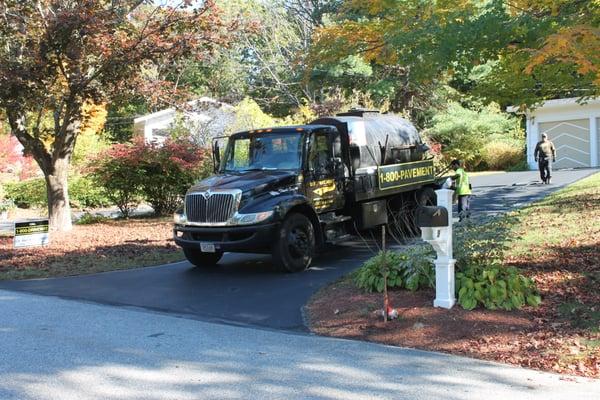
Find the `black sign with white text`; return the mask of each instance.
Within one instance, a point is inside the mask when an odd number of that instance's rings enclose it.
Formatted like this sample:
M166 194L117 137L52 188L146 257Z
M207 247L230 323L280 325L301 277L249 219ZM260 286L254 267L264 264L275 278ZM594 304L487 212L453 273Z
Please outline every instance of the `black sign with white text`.
M14 248L48 245L49 241L49 222L46 218L45 220L39 220L19 221L15 222L14 241Z

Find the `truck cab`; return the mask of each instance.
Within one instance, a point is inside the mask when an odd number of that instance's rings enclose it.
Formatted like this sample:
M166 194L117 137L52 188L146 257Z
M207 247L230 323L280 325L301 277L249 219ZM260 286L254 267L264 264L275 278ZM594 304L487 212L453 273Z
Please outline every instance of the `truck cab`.
M348 122L325 120L324 125L318 121L309 125L269 128L240 132L227 137L225 147L217 140L213 146L215 174L191 187L186 194L183 209L175 214L174 241L182 247L187 259L196 266L207 267L217 264L224 252L272 253L275 265L282 271L291 272L304 270L309 266L316 250L328 242L336 243L349 237L349 226L365 229L387 222L387 199L399 193L398 189L394 190L380 189L377 176L379 165L361 170L359 151L353 142ZM422 188L423 180L407 185L402 191Z

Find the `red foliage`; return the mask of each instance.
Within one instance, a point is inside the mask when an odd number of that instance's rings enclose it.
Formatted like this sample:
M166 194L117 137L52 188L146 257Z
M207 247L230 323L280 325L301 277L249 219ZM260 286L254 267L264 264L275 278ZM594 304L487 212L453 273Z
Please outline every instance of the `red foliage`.
M441 143L435 142L434 143L433 141L429 143L430 151L434 156L437 156L442 154L442 147Z
M32 157L23 155L22 146L13 135L0 135L0 172L7 173L14 173L19 175L19 179L23 180L31 178L37 175L39 171L39 168Z
M152 206L157 214L165 214L172 213L181 202L181 198L191 184L206 173L206 162L209 158L207 150L200 147L188 140L168 140L160 145L153 143L147 143L140 137L128 144L115 144L92 162L92 171L119 207L126 212L129 203L135 203L135 198L140 196L146 199Z
M14 172L18 168L22 155L18 141L14 136L10 135L0 135L0 172Z

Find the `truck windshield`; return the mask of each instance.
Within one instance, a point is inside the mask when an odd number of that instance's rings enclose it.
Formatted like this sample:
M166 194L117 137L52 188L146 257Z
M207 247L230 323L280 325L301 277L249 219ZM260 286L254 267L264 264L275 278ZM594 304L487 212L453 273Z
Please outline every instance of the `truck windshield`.
M295 132L285 133L279 132L273 133L250 134L242 136L230 137L228 143L224 159L223 167L223 171L275 170L298 170L301 165L301 151L302 135Z

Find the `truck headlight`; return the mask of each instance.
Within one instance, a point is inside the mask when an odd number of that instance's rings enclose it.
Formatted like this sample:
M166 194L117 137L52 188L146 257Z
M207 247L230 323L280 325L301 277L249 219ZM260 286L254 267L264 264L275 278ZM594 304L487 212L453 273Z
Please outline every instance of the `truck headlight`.
M274 212L272 211L267 211L263 212L255 213L242 214L236 213L231 220L231 224L236 225L244 225L253 224L257 223L262 222L268 219L272 216Z
M175 225L176 224L185 224L187 221L187 216L183 213L174 213L173 217Z

